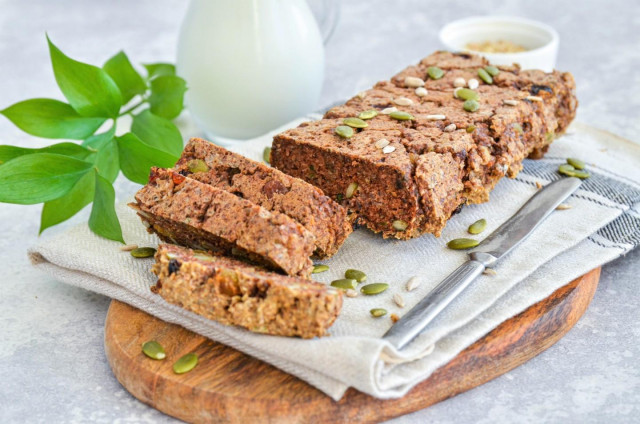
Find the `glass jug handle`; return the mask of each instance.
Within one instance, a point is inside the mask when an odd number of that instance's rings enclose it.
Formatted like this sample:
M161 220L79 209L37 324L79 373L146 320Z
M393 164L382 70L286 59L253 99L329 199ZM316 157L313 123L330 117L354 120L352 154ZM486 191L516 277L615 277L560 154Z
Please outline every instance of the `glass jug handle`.
M340 15L340 7L339 0L317 0L310 3L315 12L317 9L316 17L325 46L332 36L338 23Z

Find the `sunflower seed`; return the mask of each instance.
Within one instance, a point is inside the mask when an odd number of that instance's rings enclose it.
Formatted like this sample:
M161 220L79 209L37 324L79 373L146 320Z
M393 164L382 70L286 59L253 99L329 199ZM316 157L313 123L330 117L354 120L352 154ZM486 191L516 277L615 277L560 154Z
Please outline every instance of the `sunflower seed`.
M397 149L394 146L388 145L382 149L382 151L384 154L388 154L393 152Z
M183 356L176 361L173 365L173 369L174 373L178 374L182 374L191 371L197 365L198 361L198 357L195 353L190 353Z
M398 307L402 308L405 306L405 302L401 295L399 293L395 293L393 296L393 300L396 304Z
M366 92L364 91L362 91L358 93L357 92L356 97L357 97L362 100L363 99L365 98L366 94Z
M533 96L531 95L526 97L527 100L535 102L543 102L543 101L542 97L537 96Z
M360 283L366 280L367 277L365 273L359 270L353 269L348 269L345 273L345 278L349 279L353 279Z
M320 265L314 265L313 267L312 274L315 274L325 272L329 270L329 266L322 264L318 264Z
M358 292L356 290L352 289L347 289L345 292L345 294L347 297L354 298L358 296Z
M415 88L421 87L425 85L425 81L420 78L416 77L409 76L407 77L406 77L404 82L406 87Z
M486 268L483 272L484 276L485 275L493 276L498 274L497 273L493 268Z
M456 87L463 87L466 85L466 81L465 79L461 77L458 77L454 79L453 86Z
M420 285L420 281L417 276L413 276L407 281L406 286L406 290L408 291L412 291L415 289Z
M413 104L413 102L411 99L404 97L399 97L394 100L394 103L400 106L408 106Z
M471 79L469 79L467 83L468 88L472 89L473 90L477 89L479 86L479 82L477 79L473 78Z
M444 132L452 132L456 130L457 128L456 124L454 123L448 125L444 128Z
M479 241L473 239L465 238L460 238L458 239L454 239L448 242L447 245L450 249L455 250L463 250L475 247L479 244Z
M441 114L436 114L432 115L426 115L425 118L427 120L442 120L446 119L446 116Z
M136 244L129 244L127 245L121 246L120 249L122 251L128 252L134 250L138 248L138 245Z
M151 359L160 360L164 359L166 357L166 353L163 347L156 341L146 341L142 346L142 352Z
M380 308L374 308L370 310L370 314L374 317L380 317L386 315L387 313L386 309Z
M395 107L390 107L383 109L380 113L382 114L389 115L394 112L398 111L399 110Z
M133 257L138 258L148 258L154 256L156 249L151 247L138 247L138 248L131 250L130 253Z
M518 100L509 99L507 100L503 100L504 105L515 106L519 103Z
M415 89L415 94L420 97L423 97L428 95L428 91L426 88L422 87L419 87Z
M408 225L405 221L399 220L395 220L394 222L393 220L392 226L395 230L400 231L405 231L408 226Z
M352 197L355 193L358 188L358 184L354 182L352 182L347 188L345 193L345 197L348 199Z
M360 288L361 293L365 294L366 295L375 295L383 292L388 289L389 285L386 283L372 283L374 284L369 284L364 286Z
M556 210L567 210L572 208L572 205L568 204L561 204L556 207Z
M389 140L382 138L384 139L378 139L380 140L376 141L375 146L376 148L381 149L389 145L390 144Z

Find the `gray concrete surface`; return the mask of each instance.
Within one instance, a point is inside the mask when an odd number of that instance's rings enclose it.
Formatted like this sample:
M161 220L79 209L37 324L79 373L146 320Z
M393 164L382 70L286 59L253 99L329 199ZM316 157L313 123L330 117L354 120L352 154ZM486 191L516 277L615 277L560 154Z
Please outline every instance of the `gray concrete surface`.
M640 143L640 35L640 3L629 1L478 0L471 2L344 0L341 23L327 48L326 82L320 106L342 99L440 47L436 35L439 28L452 19L479 14L519 15L547 22L557 29L561 37L558 68L573 72L578 83L579 119ZM174 422L171 418L137 401L118 384L108 367L103 350L103 325L109 302L107 298L56 282L30 267L24 251L37 240L40 208L0 204L2 275L0 283L0 422L119 422L123 423ZM640 251L635 251L604 267L601 282L590 309L572 331L557 344L528 363L487 384L422 411L396 419L394 423L511 423L515 422L620 423L640 421L640 292L638 284ZM109 1L65 0L0 0L0 109L26 97L59 97L49 64L44 31L70 56L98 64L121 48L137 63L173 59L177 30L187 2L176 0ZM0 143L35 147L48 143L21 133L6 120L0 118ZM136 187L121 179L117 185L118 199L125 199ZM86 212L50 232L55 233L88 217Z

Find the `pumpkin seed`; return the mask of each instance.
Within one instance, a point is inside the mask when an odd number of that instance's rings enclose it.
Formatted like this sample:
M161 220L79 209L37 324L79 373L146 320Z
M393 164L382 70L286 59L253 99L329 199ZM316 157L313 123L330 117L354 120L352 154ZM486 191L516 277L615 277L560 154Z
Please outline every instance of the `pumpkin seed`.
M164 359L166 357L166 353L163 347L156 341L146 341L142 346L142 352L151 359L160 360Z
M473 90L466 88L460 88L457 92L457 97L466 100L477 100L479 97L477 92Z
M445 73L442 69L438 67L432 66L427 69L427 73L430 78L434 80L437 80L443 77Z
M137 248L132 250L130 253L133 257L138 258L146 258L154 256L156 249L151 247L139 247Z
M471 133L475 131L476 127L475 125L470 125L466 128L466 132L469 133Z
M411 120L415 120L414 116L406 112L402 111L394 111L389 114L390 117L400 121Z
M480 106L479 107L479 103L475 100L470 99L472 100L466 100L463 105L464 110L465 110L469 112L474 112L478 110Z
M399 220L395 220L394 222L393 220L392 226L395 230L400 231L405 231L408 226L408 225L405 221Z
M336 127L335 132L336 134L343 138L348 138L352 137L354 133L353 129L349 126L343 125Z
M330 284L333 287L345 290L351 289L355 289L357 284L355 279L345 278L344 279L340 279L332 281Z
M499 74L500 71L499 70L497 67L489 65L489 66L484 67L484 69L490 76L494 77Z
M572 165L568 164L563 164L558 167L558 172L564 175L569 176L571 177L576 170Z
M365 294L366 295L374 295L379 294L383 292L388 289L389 285L386 283L372 283L374 284L369 284L364 286L360 288L361 293Z
M354 195L358 188L358 184L354 182L352 182L347 188L345 193L345 197L348 199L352 197Z
M493 79L485 69L480 69L479 68L478 73L479 78L487 84L493 84Z
M370 314L374 317L379 317L383 316L387 314L387 310L382 308L374 308L370 310Z
M425 84L424 80L421 79L421 78L409 76L407 77L406 77L404 82L406 86L412 88L416 88L424 86Z
M360 283L366 280L367 277L365 273L359 270L353 269L348 269L345 273L345 278L349 279L353 279Z
M313 267L312 274L315 274L325 272L329 270L329 266L322 264L318 264L320 265L314 265Z
M419 87L415 89L415 94L419 97L423 97L428 95L428 91L426 88L422 87Z
M209 168L205 162L203 160L199 159L194 159L189 161L188 161L187 165L189 172L193 173L206 172L210 169Z
M343 123L348 126L354 128L366 128L368 125L365 121L359 118L356 118L351 117L343 119Z
M460 238L458 239L454 239L448 242L447 245L450 249L455 250L463 250L475 247L479 244L479 241L473 239L465 238Z
M371 109L373 110L369 110L361 112L358 116L359 119L364 120L368 120L373 118L378 115L378 112L379 111Z
M486 228L487 223L486 219L480 219L475 222L469 226L468 231L471 234L479 234L485 230Z
M197 365L198 361L198 356L193 353L188 353L177 360L173 365L173 369L174 373L178 374L182 374L191 371Z
M582 160L574 158L567 158L567 163L571 165L576 169L578 170L582 170L584 169L586 165L585 164Z
M265 163L270 164L271 158L271 154L272 148L270 147L265 147L263 153L263 159Z
M590 173L586 171L579 170L573 171L572 175L569 176L576 177L582 179L586 179L590 177Z

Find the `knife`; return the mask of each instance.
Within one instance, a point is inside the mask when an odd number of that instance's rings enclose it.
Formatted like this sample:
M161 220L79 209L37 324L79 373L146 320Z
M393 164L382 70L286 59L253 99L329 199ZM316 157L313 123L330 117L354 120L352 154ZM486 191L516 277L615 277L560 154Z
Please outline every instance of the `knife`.
M457 296L487 268L503 258L525 239L568 197L580 186L581 180L574 177L557 180L546 186L527 201L518 212L509 219L478 245L476 249L469 253L469 260L455 270L388 330L383 337L399 350L403 348L424 330L442 310L446 308Z

